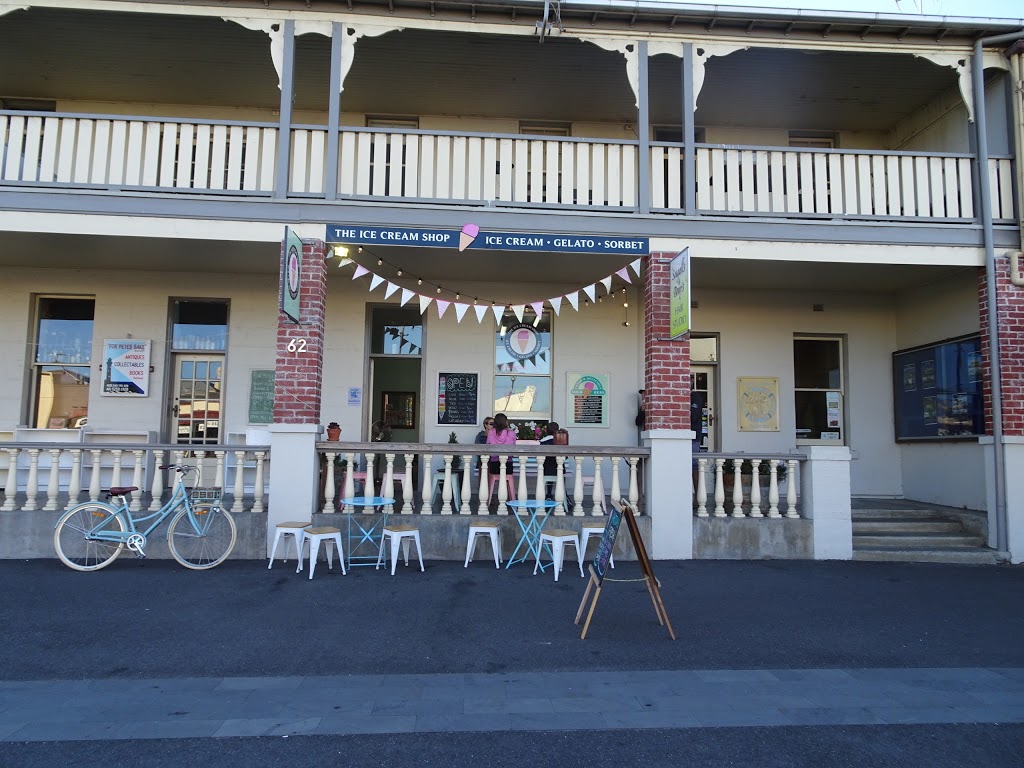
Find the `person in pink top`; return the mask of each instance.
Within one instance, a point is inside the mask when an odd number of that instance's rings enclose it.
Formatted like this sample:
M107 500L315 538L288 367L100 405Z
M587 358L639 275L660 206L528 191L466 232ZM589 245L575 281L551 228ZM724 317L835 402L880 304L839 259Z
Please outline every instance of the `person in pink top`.
M516 445L516 432L509 427L507 416L502 413L497 413L494 418L493 427L487 431L486 443L496 445ZM500 473L499 457L493 454L488 461L488 472L492 474ZM512 464L510 458L506 462L506 470L509 475L512 471Z

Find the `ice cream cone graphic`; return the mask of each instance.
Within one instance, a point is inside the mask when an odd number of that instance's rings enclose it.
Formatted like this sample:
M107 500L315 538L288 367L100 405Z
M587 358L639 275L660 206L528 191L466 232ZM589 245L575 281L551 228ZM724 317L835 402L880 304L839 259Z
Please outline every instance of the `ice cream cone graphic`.
M583 397L588 398L592 393L594 389L594 382L590 381L586 381L584 385L583 390Z
M479 227L474 224L465 224L460 233L460 241L458 250L461 252L470 246L475 240L479 233Z
M530 339L531 335L529 331L524 329L517 332L516 336L520 353L525 353L530 343Z

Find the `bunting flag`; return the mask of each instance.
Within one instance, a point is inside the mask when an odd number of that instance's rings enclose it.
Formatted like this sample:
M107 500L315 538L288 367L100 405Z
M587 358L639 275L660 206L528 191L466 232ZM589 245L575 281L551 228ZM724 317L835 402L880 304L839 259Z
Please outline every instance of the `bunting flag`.
M337 267L339 268L355 263L352 259L345 257L340 257L338 261ZM329 259L330 257L326 257Z
M488 308L484 305L474 305L473 308L477 318L478 323L482 323L482 321L487 312Z
M451 304L451 302L437 299L436 304L438 310L438 314L439 318L443 317L445 313Z
M461 321L468 310L469 305L464 303L456 302L454 306L457 319L457 322L461 322Z
M574 291L569 294L566 294L565 297L569 302L572 306L574 310L579 311L579 298L578 291Z
M640 277L640 273L641 259L637 257L630 265L637 277Z
M582 288L582 291L585 293L592 303L595 301L596 289L596 284L591 284Z
M354 280L364 275L369 273L369 270L361 265L357 265L352 278Z
M629 274L627 266L621 269L616 271L616 275L626 282L631 284L632 280Z
M542 300L537 302L532 302L530 305L533 309L535 313L539 316L542 314L543 310L544 303Z
M525 309L525 305L521 304L516 305L512 305L511 309L517 318L520 323L523 321L523 317Z
M403 288L401 297L400 306L403 306L411 300L416 294L412 291L408 289Z
M384 282L384 278L379 275L370 273L372 274L372 276L369 290L372 291L377 287L383 282Z
M494 315L496 323L500 324L504 310L504 307L492 304L491 309Z
M425 313L431 302L433 300L432 297L422 295L418 295L419 304L421 315Z
M385 292L385 298L390 298L399 288L399 286L389 281L387 284Z
M560 308L563 296L558 296L548 300L548 302L551 306L556 316L560 314Z
M612 276L604 277L600 282L605 288L606 294L611 292L611 288Z

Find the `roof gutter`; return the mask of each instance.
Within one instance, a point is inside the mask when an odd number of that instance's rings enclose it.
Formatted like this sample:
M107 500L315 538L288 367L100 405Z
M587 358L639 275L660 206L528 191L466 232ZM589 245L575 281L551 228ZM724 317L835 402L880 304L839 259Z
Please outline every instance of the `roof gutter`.
M1002 393L997 303L996 276L988 161L987 126L985 106L983 47L1012 43L1024 38L1024 29L1013 33L981 38L974 42L972 73L980 208L985 256L988 338L991 366L992 430L994 449L994 491L996 534L996 551L1005 553L1008 547L1005 466L1002 417ZM1018 156L1024 148L1016 147Z

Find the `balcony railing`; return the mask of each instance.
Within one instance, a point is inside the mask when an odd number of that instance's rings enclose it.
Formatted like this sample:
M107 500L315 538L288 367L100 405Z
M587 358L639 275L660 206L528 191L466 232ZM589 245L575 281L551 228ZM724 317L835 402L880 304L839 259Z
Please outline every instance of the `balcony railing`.
M524 206L617 211L639 211L639 145L637 141L345 127L338 137L338 198L460 205ZM260 197L274 194L279 132L274 124L116 116L0 112L0 186L58 187ZM965 223L975 220L975 171L970 154L697 145L693 186L699 214ZM324 198L328 187L328 132L321 126L301 126L291 129L289 196ZM649 148L651 213L682 213L685 187L683 147L658 142ZM1010 157L994 157L988 162L994 221L1014 221L1014 165Z

